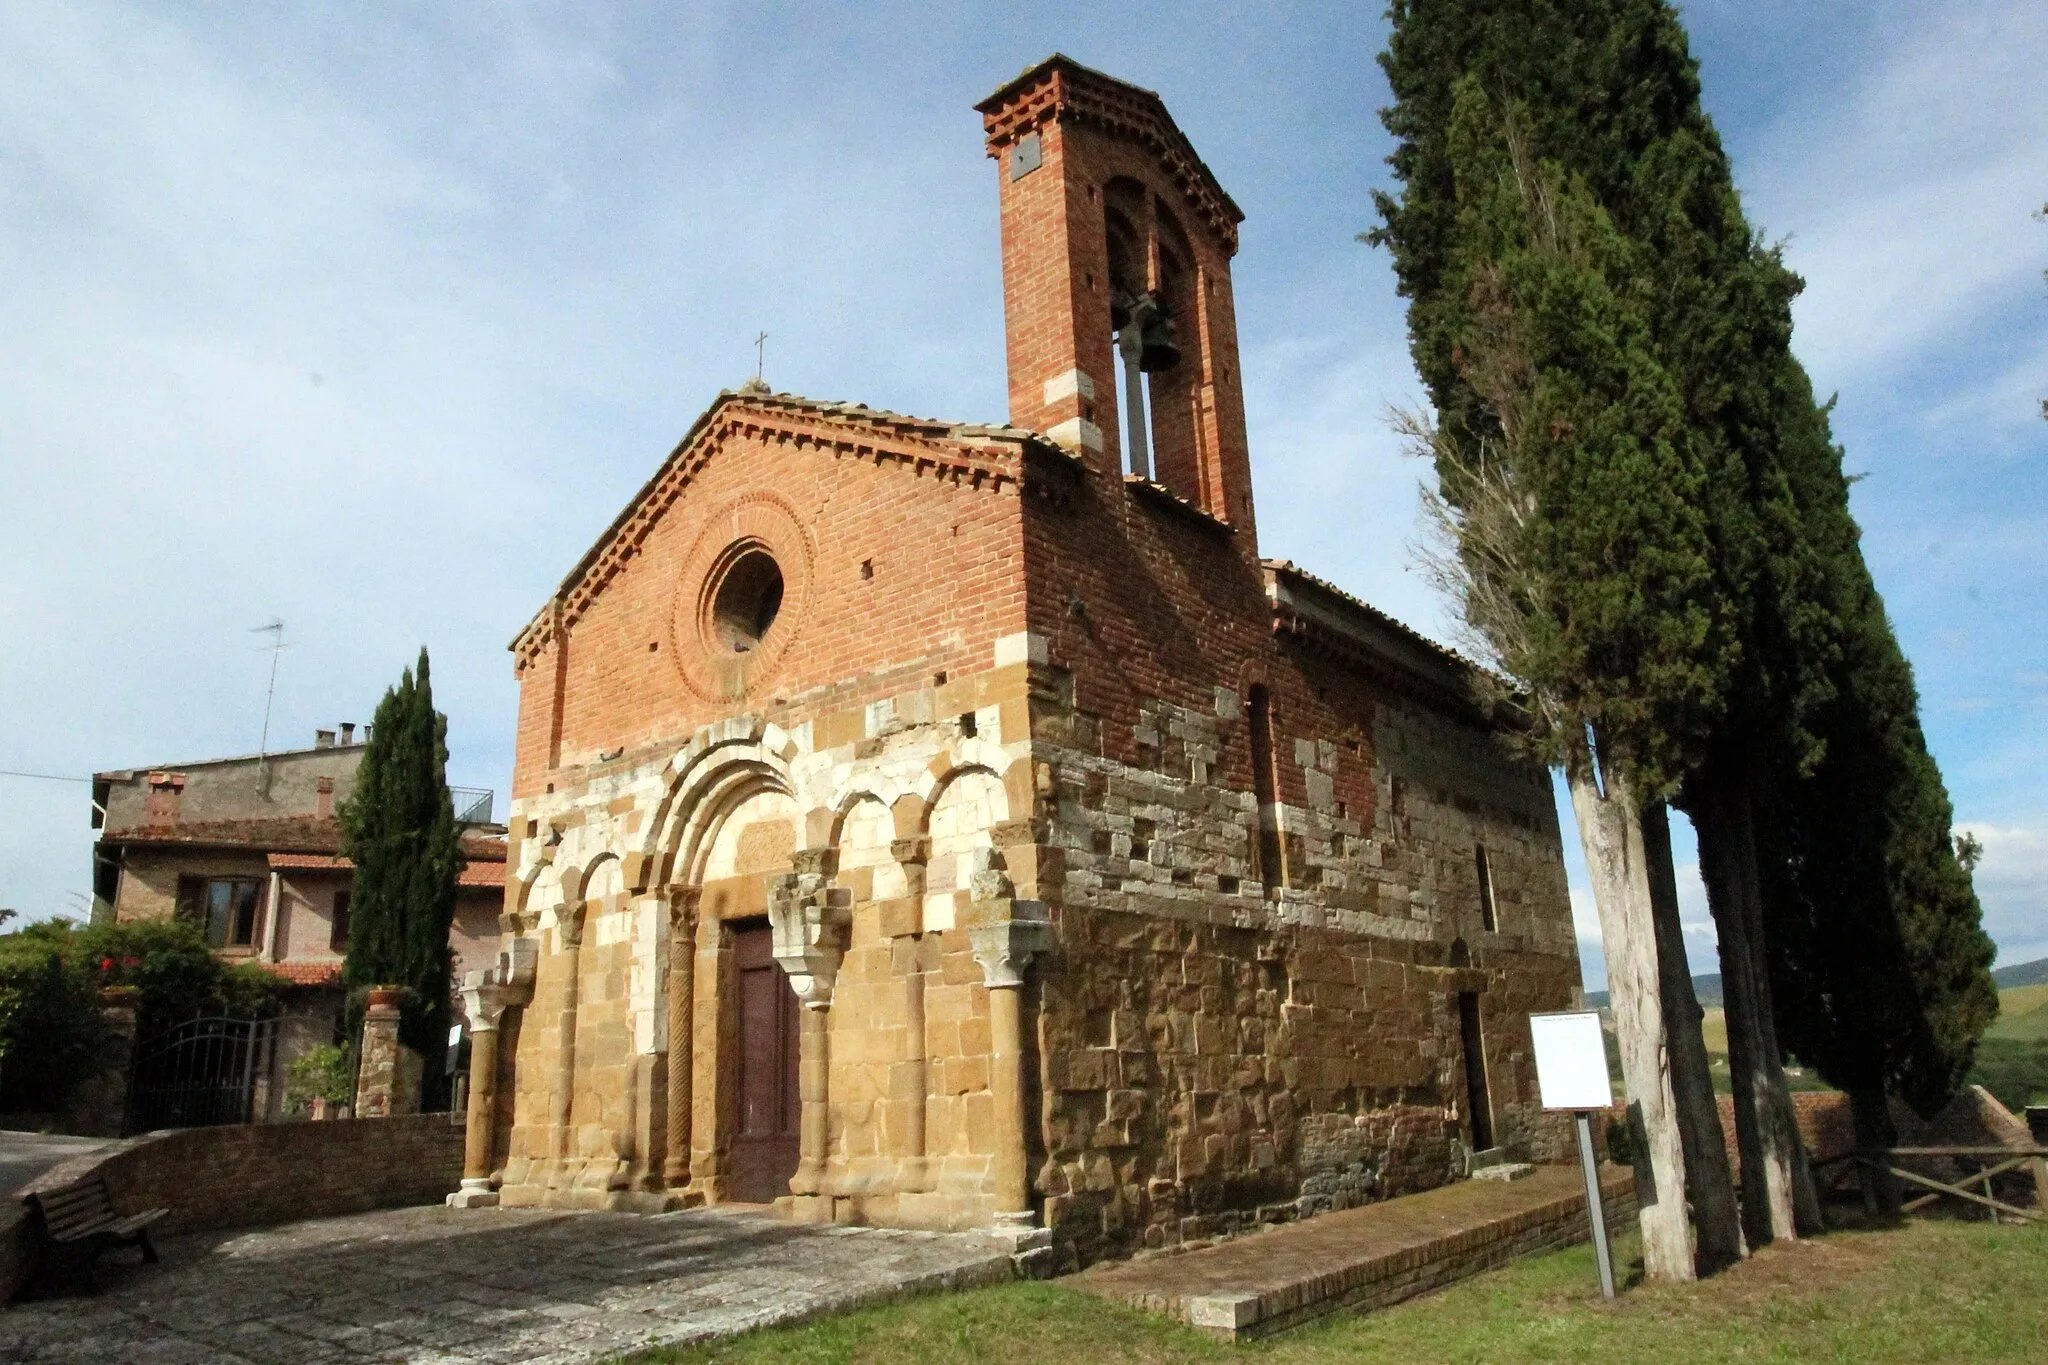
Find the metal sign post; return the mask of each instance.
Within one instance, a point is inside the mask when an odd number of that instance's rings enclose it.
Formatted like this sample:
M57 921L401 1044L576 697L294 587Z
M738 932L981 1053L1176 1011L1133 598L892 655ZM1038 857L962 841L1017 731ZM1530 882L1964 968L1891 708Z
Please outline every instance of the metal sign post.
M1529 1017L1542 1105L1546 1111L1573 1111L1585 1184L1589 1222L1603 1298L1613 1299L1617 1293L1591 1126L1592 1112L1605 1110L1612 1104L1612 1089L1607 1067L1605 1046L1597 1012L1533 1014Z
M1575 1113L1577 1135L1587 1194L1589 1219L1595 1251L1600 1286L1604 1298L1614 1299L1616 1292L1610 1245L1591 1129L1591 1114L1582 1110Z

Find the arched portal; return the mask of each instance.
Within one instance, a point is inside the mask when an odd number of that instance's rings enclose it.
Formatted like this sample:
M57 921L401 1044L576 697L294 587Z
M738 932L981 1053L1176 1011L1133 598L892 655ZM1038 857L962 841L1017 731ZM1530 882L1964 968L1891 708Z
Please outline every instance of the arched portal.
M694 1037L711 1042L707 1055L693 1056L698 1142L706 1192L725 1200L766 1203L787 1194L799 1158L798 1002L774 956L767 912L772 880L790 872L803 835L804 811L787 791L758 773L716 792L710 820L689 822L701 835L678 867L693 878L699 916L695 978L700 984Z

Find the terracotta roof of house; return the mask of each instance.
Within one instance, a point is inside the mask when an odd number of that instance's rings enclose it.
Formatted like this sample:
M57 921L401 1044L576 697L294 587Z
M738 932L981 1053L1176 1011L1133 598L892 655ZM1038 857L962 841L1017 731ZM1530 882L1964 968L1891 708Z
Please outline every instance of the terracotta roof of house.
M327 962L304 962L258 963L264 970L280 978L292 986L316 987L339 984L342 965L339 961Z
M505 846L501 843L486 846L478 839L474 849L471 841L466 840L464 850L469 861L458 876L457 883L460 887L498 889L506 884ZM350 873L354 865L350 859L337 855L271 852L267 859L270 869L278 871Z
M240 848L263 851L270 855L271 866L305 869L351 866L338 855L343 840L339 821L331 817L294 816L247 820L175 821L126 827L105 831L101 841L141 846ZM472 863L504 863L508 846L502 836L471 831L460 836L463 856Z
M475 861L466 866L458 878L458 885L463 887L486 888L503 888L507 881L507 865L502 859L494 862Z

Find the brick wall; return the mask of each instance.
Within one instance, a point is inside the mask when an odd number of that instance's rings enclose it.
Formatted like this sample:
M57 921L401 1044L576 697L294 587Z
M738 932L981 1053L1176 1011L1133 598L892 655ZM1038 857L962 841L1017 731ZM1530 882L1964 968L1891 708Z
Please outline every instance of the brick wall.
M442 1114L379 1119L263 1124L175 1130L142 1136L53 1168L20 1191L60 1186L98 1174L106 1179L116 1208L127 1212L163 1206L171 1211L158 1228L164 1234L233 1228L439 1202L461 1179L463 1130Z

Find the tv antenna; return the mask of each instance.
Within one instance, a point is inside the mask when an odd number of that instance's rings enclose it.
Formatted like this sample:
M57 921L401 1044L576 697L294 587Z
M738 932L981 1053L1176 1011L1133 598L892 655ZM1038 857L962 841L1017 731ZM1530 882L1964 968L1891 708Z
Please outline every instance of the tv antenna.
M272 656L259 749L259 787L266 800L269 794L269 771L267 763L268 728L271 721L279 656L283 650L291 646L283 639L285 625L281 619L274 617L269 623L251 629L250 633L267 633L272 637L268 649Z

